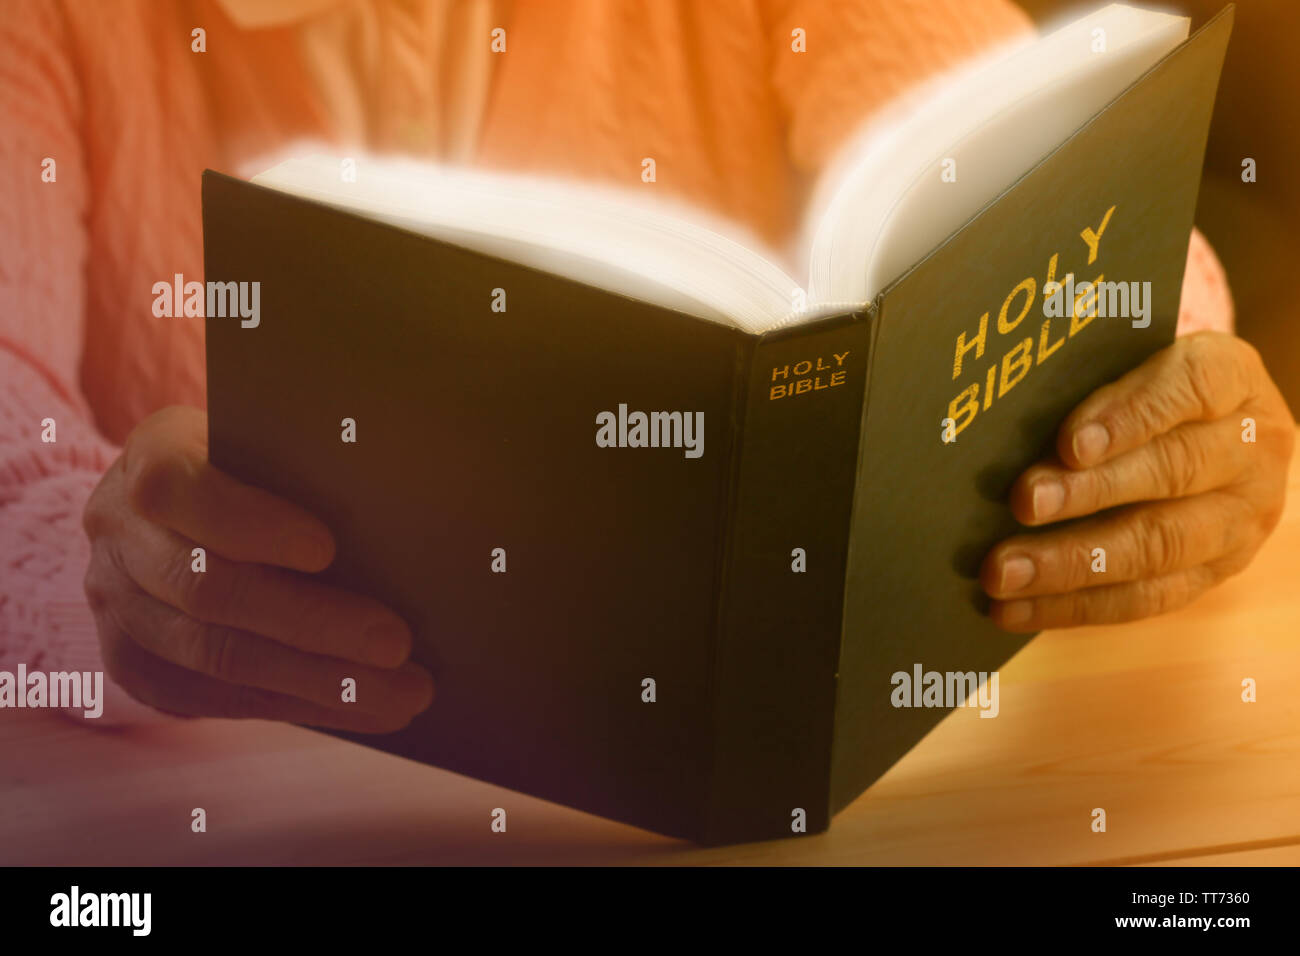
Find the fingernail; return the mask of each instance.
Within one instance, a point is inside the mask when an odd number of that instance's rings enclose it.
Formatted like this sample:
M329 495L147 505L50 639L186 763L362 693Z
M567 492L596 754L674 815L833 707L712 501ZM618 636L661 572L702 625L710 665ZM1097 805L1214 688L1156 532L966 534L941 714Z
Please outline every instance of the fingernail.
M369 627L364 634L364 639L379 666L387 666L397 667L406 661L409 655L411 642L409 630L404 623L386 620Z
M1014 592L1022 589L1032 581L1036 573L1033 561L1028 556L1019 555L1004 559L1001 566L1000 593L1006 593Z
M1032 505L1033 515L1036 520L1044 519L1057 513L1063 508L1065 500L1065 491L1063 483L1056 479L1042 479L1033 484Z
M415 709L417 713L428 708L435 696L435 687L432 677L427 670L413 662L408 662L394 675L403 693L418 702Z
M1094 422L1086 425L1077 431L1073 439L1072 448L1075 455L1081 463L1086 464L1096 461L1103 455L1110 443L1110 438L1107 428L1102 424Z
M1030 619L1032 612L1032 602L1028 600L1018 600L1003 604L1002 619L1006 625L1018 625L1026 623Z
M311 569L324 569L333 561L334 547L332 538L327 534L320 534L308 531L297 537L288 539L295 542L298 559L298 564Z

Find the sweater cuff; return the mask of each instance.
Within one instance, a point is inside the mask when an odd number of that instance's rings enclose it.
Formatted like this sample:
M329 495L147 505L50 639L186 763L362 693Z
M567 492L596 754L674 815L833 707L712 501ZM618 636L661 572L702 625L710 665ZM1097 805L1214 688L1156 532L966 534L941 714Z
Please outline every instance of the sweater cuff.
M63 708L62 713L92 727L119 726L176 719L130 697L105 671L95 619L85 599L82 584L90 556L89 544L81 527L81 512L99 477L91 471L76 470L60 474L47 474L18 489L0 511L0 575L4 585L0 595L0 668L13 672L20 663L29 671L102 673L102 711L99 717L88 718L83 707Z
M1235 328L1234 306L1225 270L1204 235L1198 229L1193 229L1189 244L1188 258L1183 280L1177 329L1179 336L1203 330L1214 330L1232 334Z

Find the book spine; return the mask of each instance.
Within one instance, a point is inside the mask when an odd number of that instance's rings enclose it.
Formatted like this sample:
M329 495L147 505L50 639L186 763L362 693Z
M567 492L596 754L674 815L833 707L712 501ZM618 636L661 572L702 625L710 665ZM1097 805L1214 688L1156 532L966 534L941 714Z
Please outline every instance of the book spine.
M721 581L718 633L712 672L713 756L701 840L716 845L820 832L829 825L830 761L850 524L858 470L861 423L874 322L868 310L768 334L756 341L742 375L741 415Z

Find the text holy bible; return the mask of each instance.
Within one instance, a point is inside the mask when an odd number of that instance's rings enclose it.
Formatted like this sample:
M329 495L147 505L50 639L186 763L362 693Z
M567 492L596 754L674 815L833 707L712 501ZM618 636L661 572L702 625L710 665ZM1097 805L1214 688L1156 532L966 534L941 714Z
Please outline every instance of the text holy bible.
M404 616L415 633L414 657L433 671L438 698L406 731L356 741L662 833L718 844L818 832L966 697L994 714L987 681L1028 639L999 631L988 619L974 571L991 545L1019 529L1005 502L1013 478L1052 450L1056 427L1077 402L1172 341L1210 114L1231 23L1230 9L1157 61L885 287L856 305L755 331L565 276L512 256L275 189L208 172L203 187L207 282L260 281L260 323L207 313L210 460L224 471L305 505L332 527L340 546L326 579L379 598Z

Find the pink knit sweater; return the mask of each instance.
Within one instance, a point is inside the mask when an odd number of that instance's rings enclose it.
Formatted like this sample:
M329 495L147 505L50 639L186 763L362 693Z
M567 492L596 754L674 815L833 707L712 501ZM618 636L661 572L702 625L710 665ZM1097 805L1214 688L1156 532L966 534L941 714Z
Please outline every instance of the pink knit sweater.
M7 0L0 22L0 669L103 670L95 629L81 590L89 552L79 521L86 499L135 423L168 403L204 406L202 322L153 317L151 285L177 274L202 277L199 174L206 166L235 172L248 159L302 136L373 149L399 149L443 157L468 152L479 164L616 181L639 176L641 156L656 155L661 189L736 219L775 243L789 233L808 182L856 122L909 86L1030 27L1027 18L1007 0L710 0L520 0L488 6L493 23L507 28L508 52L491 60L491 94L469 122L462 114L477 88L475 76L448 75L455 33L485 16L456 0L98 1ZM1179 330L1232 327L1231 302L1218 260L1197 232L1191 245ZM107 681L102 725L157 717ZM807 53L790 51L792 28L805 30ZM41 441L45 419L56 422L56 442ZM194 28L205 30L205 53L192 50Z

